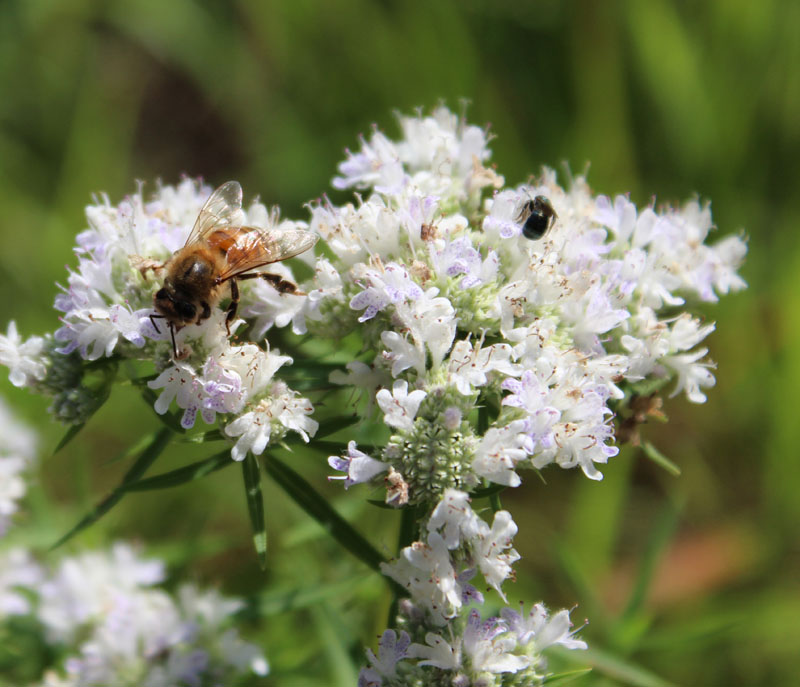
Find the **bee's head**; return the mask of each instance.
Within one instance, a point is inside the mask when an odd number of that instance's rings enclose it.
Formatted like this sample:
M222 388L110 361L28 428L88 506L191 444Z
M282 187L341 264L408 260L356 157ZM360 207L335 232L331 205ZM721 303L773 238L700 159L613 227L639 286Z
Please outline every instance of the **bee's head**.
M197 315L197 309L195 304L178 294L163 286L154 296L154 308L178 329L194 322Z

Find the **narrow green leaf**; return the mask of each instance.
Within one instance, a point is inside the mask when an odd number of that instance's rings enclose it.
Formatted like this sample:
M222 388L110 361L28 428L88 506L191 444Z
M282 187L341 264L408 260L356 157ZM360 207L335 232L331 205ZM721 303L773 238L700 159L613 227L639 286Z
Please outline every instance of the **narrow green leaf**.
M485 404L478 407L478 435L484 435L489 425L488 409Z
M549 687L561 687L574 681L592 672L592 668L584 668L571 671L567 671L547 676L543 680L543 684Z
M597 674L610 677L632 687L675 687L675 685L642 667L618 656L592 648L580 651L569 650L558 646L548 648L547 653L553 655L558 655L560 659L570 663L578 663L591 666Z
M204 443L225 440L227 437L218 429L208 431L196 434L188 434L177 440L183 443Z
M681 507L674 504L668 503L662 510L648 538L645 551L626 607L619 620L620 625L628 622L640 611L644 603L660 557L670 541L677 525Z
M356 639L348 631L348 627L341 622L340 611L333 609L329 603L321 603L310 607L310 611L319 642L329 668L330 682L331 687L350 687L358 682L358 669L350 654L351 646Z
M149 445L156 433L155 431L144 435L137 441L121 450L115 455L102 462L100 466L104 467L122 461L124 461L142 452Z
M261 476L257 458L249 451L242 463L243 474L248 510L253 530L253 540L261 569L266 570L267 536L261 482Z
M502 510L502 506L500 498L500 492L493 492L489 497L490 503L493 513L496 513Z
M646 456L673 476L681 476L681 468L663 454L650 442L645 442L641 447Z
M401 510L401 522L398 534L398 541L397 552L410 545L420 537L420 522L423 518L425 514L423 509L419 506L408 505Z
M136 491L144 491L175 487L201 478L235 463L231 457L230 450L226 449L203 460L197 461L177 469L134 482L124 487L125 492Z
M376 499L366 499L369 504L385 510L398 510L396 507L389 504L384 501Z
M600 602L596 594L597 586L580 563L570 547L562 543L555 543L553 547L555 561L558 567L560 575L566 578L571 586L575 591L575 597L581 600L581 610L592 619L593 627L605 630L608 624L608 611Z
M291 611L295 611L315 605L327 599L335 599L340 602L349 599L366 585L378 579L370 572L367 576L361 576L354 579L348 579L335 582L318 584L308 587L302 587L294 586L290 589L279 589L260 595L257 600L257 608L263 615L270 616Z
M282 372L281 376L284 378L304 376L309 377L320 377L324 376L326 381L330 372L338 370L344 370L344 366L340 363L322 362L314 360L297 358L290 367L286 368Z
M126 380L127 384L143 388L148 388L147 384L158 377L158 373L153 373L147 375L136 377L131 376L130 378Z
M323 438L353 425L360 421L361 417L354 415L332 418L321 422L315 435L315 441Z
M316 520L348 551L374 570L380 572L380 563L385 562L384 557L348 522L337 513L330 505L307 481L281 461L273 456L266 456L264 463L265 469L293 500L307 513Z
M341 455L347 451L347 443L343 442L329 441L319 441L315 439L307 446L311 449L331 455ZM371 455L379 452L380 448L370 444L359 444L358 449L366 454Z
M73 425L68 429L53 451L52 455L56 455L61 450L82 430L86 423L85 422Z
M282 378L294 389L305 392L314 391L318 392L334 390L340 388L324 380L314 378L292 377L283 376Z
M124 476L120 485L101 501L69 531L51 546L51 550L60 546L84 529L95 522L117 504L124 495L128 485L138 481L160 455L169 443L172 437L172 432L164 428L154 434L151 441Z
M498 484L492 484L483 488L477 489L469 494L472 499L491 497L496 494L500 493L506 489L506 485Z

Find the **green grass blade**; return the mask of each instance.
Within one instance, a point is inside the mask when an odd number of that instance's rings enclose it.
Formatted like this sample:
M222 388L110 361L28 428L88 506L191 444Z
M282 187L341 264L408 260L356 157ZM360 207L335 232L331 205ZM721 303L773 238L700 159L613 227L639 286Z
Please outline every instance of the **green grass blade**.
M592 648L580 651L570 650L556 646L548 649L547 653L558 657L567 662L591 666L596 675L609 677L623 684L633 687L676 687L675 685L642 667L618 656Z
M672 475L677 477L681 475L681 471L680 467L669 459L663 454L650 442L645 442L641 447L646 456L655 463Z
M357 415L352 415L350 416L338 417L329 419L321 422L315 435L315 440L323 438L353 425L360 421L361 418Z
M161 454L172 438L173 434L170 430L163 428L154 434L152 439L125 475L121 483L105 498L101 501L69 531L51 546L51 550L60 546L84 529L95 522L119 502L126 492L126 487L132 483L137 482Z
M257 458L248 452L242 463L243 474L248 510L253 530L253 541L261 569L266 570L267 533L266 533L263 497L261 486L261 476Z
M73 425L68 429L53 451L52 455L56 455L60 451L82 430L86 423L85 422Z
M344 548L374 570L380 572L380 563L385 562L384 558L363 535L333 509L331 505L304 479L285 464L273 456L267 456L264 465L267 472L302 509L321 524Z
M583 668L559 673L551 675L545 677L542 684L546 685L549 687L561 687L574 681L592 672L592 668Z
M294 586L289 589L283 589L273 590L258 597L255 603L259 612L266 616L272 616L291 611L297 611L318 604L323 601L331 599L341 601L350 598L366 585L377 579L371 572L353 579L347 579L335 582L318 584L308 587L302 587Z
M350 646L354 639L347 630L347 626L342 624L339 612L326 603L321 603L310 607L310 610L329 670L329 674L331 678L331 687L350 687L358 682L358 671L350 652Z
M219 429L216 429L196 434L189 434L177 440L183 443L204 443L225 440L228 438Z
M330 455L343 455L347 450L347 442L326 441L324 440L317 441L315 437L314 441L309 444L309 448L321 453L326 453ZM380 447L371 444L358 444L357 449L367 454L373 456L381 451Z
M619 620L620 625L632 620L642 609L660 557L670 541L677 525L681 507L668 503L662 511L649 536L644 553L628 603Z
M469 494L470 498L474 499L481 498L492 497L504 491L508 486L501 484L493 484L489 486L477 489Z
M204 459L171 471L140 480L125 486L124 491L147 491L175 487L199 479L235 463L230 454L230 450L227 449Z

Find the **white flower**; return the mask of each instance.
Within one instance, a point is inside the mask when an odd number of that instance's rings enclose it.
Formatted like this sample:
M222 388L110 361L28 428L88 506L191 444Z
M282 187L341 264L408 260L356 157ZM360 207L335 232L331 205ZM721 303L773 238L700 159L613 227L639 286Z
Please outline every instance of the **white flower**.
M41 603L38 610L38 616L52 640L69 641L84 624L104 617L115 599L144 587L149 587L164 580L164 564L154 559L141 559L131 547L121 543L115 545L110 552L88 552L76 557L64 559L53 576L40 586Z
M343 189L353 186L360 188L367 188L371 186L379 186L394 188L402 177L402 166L396 148L392 142L382 134L375 131L369 144L362 136L361 141L362 148L360 153L354 155L348 150L348 160L339 164L339 170L343 176L334 178L333 186L338 189Z
M19 457L0 457L0 536L4 535L10 525L11 517L17 510L19 501L24 495L27 489L25 480L21 475L26 466L26 461Z
M330 373L329 380L333 384L350 386L357 397L366 396L368 405L367 414L371 414L375 401L376 391L392 381L389 375L383 368L374 368L360 361L351 361L346 364L347 374L338 369Z
M539 603L534 605L529 613L525 616L509 608L503 609L501 615L508 625L511 631L515 633L520 645L526 645L534 642L537 651L541 651L555 644L559 644L568 649L586 649L587 645L584 641L576 639L572 636L578 630L570 631L571 625L569 618L569 611L563 609L549 619L547 608Z
M409 648L409 656L423 659L417 664L421 666L430 665L443 670L457 670L462 665L462 658L459 640L452 645L439 635L429 632L425 637L427 646L414 643Z
M471 468L480 476L493 482L517 488L521 483L521 479L515 471L516 466L528 456L525 448L528 443L522 431L523 423L517 422L501 428L493 427L489 428L476 449Z
M251 410L238 417L225 427L225 434L231 437L239 437L231 452L233 459L239 461L244 459L248 451L256 455L262 454L276 430L281 437L288 430L296 431L307 442L318 428L318 423L310 417L313 407L307 399L298 396L282 383L274 383L272 390L272 394L264 398Z
M413 422L422 400L427 396L427 392L419 389L408 392L408 382L399 380L394 383L392 393L385 389L380 390L376 395L376 399L379 406L384 413L384 419L386 424L399 429L410 430L413 426Z
M390 263L381 271L370 269L361 270L356 278L364 281L367 285L363 290L351 299L350 307L356 310L364 310L363 314L358 318L360 323L370 319L390 304L397 304L406 299L415 300L422 296L422 290L411 278L408 272L397 264Z
M495 515L491 529L481 520L481 531L472 543L473 555L481 572L489 585L495 589L505 602L505 596L500 587L503 581L511 575L513 563L521 557L511 546L511 541L518 531L517 527L508 511L498 511Z
M668 356L663 359L664 364L673 369L678 375L678 380L675 388L670 396L676 395L685 389L688 400L694 403L704 403L707 399L706 395L701 391L701 387L713 387L716 381L709 369L714 364L707 362L696 362L707 354L708 349L702 348L692 353Z
M473 393L473 388L485 386L488 381L488 375L495 370L505 375L515 375L519 373L520 367L511 363L512 349L509 344L496 344L484 347L477 345L474 349L468 340L460 340L455 343L450 353L448 365L451 380L462 394L467 395Z
M485 672L496 674L503 673L516 673L530 665L530 657L513 654L517 646L516 638L508 630L507 626L499 618L492 618L482 623L478 609L473 609L470 614L466 628L464 629L462 646L464 654L469 657L471 668L476 675Z
M432 368L437 368L441 363L452 345L457 326L456 314L452 304L446 297L437 297L438 289L432 288L417 296L415 300L410 301L403 301L395 305L395 314L404 327L408 329L418 349L423 350L426 346L431 355Z
M220 365L224 366L228 372L238 374L246 398L250 399L264 392L272 382L275 374L282 366L293 363L291 357L283 355L276 349L264 351L253 343L236 346L229 346L226 340L224 347L218 357Z
M241 307L240 314L244 317L253 321L253 337L257 339L262 338L266 332L274 326L281 328L292 323L294 333L299 334L305 333L306 329L303 312L306 307L306 295L280 292L265 280L254 280L247 302ZM288 281L294 281L288 269L279 264L270 267L271 272L277 274Z
M18 510L18 503L27 492L27 485L23 474L33 463L36 451L36 437L32 431L13 415L4 401L0 398L0 536L4 535L11 525L12 517Z
M234 682L239 675L251 672L261 676L269 672L266 659L257 647L242 640L235 628L227 627L232 614L242 608L242 601L225 598L215 591L203 591L188 585L181 587L176 598L153 586L163 578L163 563L138 559L130 548L120 544L111 551L96 551L63 560L55 574L44 580L41 575L18 580L42 597L38 614L48 633L48 641L57 642L59 651L68 655L64 663L65 679L51 671L44 683L55 687L129 684L156 687Z
M483 221L482 228L490 235L495 234L502 239L508 239L520 236L522 229L521 224L517 221L521 208L527 197L524 192L512 190L499 191L488 203L490 208Z
M334 469L347 474L340 476L329 476L328 480L344 480L345 490L353 485L370 481L376 476L390 469L388 464L370 457L357 449L355 441L349 441L348 446L348 457L330 456L327 463Z
M166 413L172 401L176 400L178 407L185 409L180 424L187 429L193 427L198 410L203 406L203 384L200 377L190 365L181 362L177 362L167 368L154 380L147 383L151 389L163 389L154 406L157 413L162 414Z
M4 365L9 368L9 379L15 387L29 386L44 379L47 371L45 360L42 354L45 342L42 337L34 336L23 341L17 330L16 324L13 320L9 322L6 336L0 334L0 364Z
M441 625L457 614L462 605L462 598L456 573L453 567L447 546L442 536L435 532L429 532L427 542L417 541L402 550L400 557L388 563L381 563L381 571L408 590L413 600L426 608L434 624Z
M397 663L407 657L410 643L410 637L405 631L401 632L399 638L394 630L388 629L382 635L378 646L379 650L377 656L369 648L366 653L372 668L367 670L374 675L372 684L380 684L382 683L373 681L385 677L390 679L397 677ZM362 671L358 685L362 684L361 676L364 676L364 683L370 676L365 674L367 671Z
M0 554L0 620L10 615L25 615L31 612L30 596L22 590L26 589L34 589L39 586L44 576L43 570L33 559L30 553L20 548L15 548Z
M452 488L446 490L430 517L427 526L429 532L440 531L446 546L450 549L454 549L458 547L463 539L469 540L478 535L480 521L469 505L469 496L465 493Z
M383 359L391 363L391 375L396 377L407 369L412 368L420 375L424 375L426 366L426 352L424 346L415 344L409 341L407 337L393 331L384 331L381 335L381 340L388 350L383 352Z
M458 284L461 289L466 289L494 280L497 274L500 259L494 251L489 251L488 255L484 261L479 253L473 246L469 237L464 236L448 241L440 251L432 242L429 246L432 267L441 277L455 277L459 275L464 275Z

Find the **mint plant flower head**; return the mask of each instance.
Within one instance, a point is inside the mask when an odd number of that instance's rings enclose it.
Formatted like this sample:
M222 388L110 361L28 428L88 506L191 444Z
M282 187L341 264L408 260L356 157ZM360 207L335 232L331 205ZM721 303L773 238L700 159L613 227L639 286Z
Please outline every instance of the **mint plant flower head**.
M715 381L704 340L715 328L696 313L696 305L746 287L738 272L747 248L740 235L713 241L710 207L694 199L680 206L636 206L627 195L596 196L581 175L564 188L549 168L528 182L511 187L492 165L488 133L439 106L429 115L399 116L401 136L395 141L376 128L339 166L334 189L355 192L353 201L337 205L324 195L309 205L309 220L282 220L258 202L237 210L236 221L278 237L312 234L321 240L292 264L274 265L275 278L241 281L238 308L214 302L199 320L170 329L154 308L164 281L152 271L181 249L212 189L188 179L145 196L142 188L115 207L105 196L87 209L89 228L77 237L77 263L56 301L62 324L54 333L22 340L12 322L0 342L0 361L9 368L12 383L53 397L52 414L73 426L86 422L124 372L174 432L187 432L200 423L217 426L197 439L228 441L226 451L170 474L142 477L167 440L157 435L119 491L181 483L238 460L242 463L257 549L263 558L266 544L258 474L259 463L343 544L390 580L397 594L390 623L361 673L360 686L540 684L547 672L544 650L553 645L582 649L566 610L550 612L541 602L521 609L507 600L518 554L512 543L520 527L498 501L503 488L525 488L526 478L552 464L598 481L624 441L640 442L640 426L652 417L663 418L661 392L702 404ZM323 441L334 480L353 493L361 483L383 490L384 505L402 511L404 539L390 559L369 546L294 469L272 455L282 447ZM290 329L298 345L282 352L267 342L279 328ZM355 410L319 403L333 385ZM479 503L487 497L493 507L489 517Z
M173 595L161 587L166 575L163 561L143 557L137 549L120 541L108 549L85 551L48 566L38 564L28 550L16 549L0 554L3 573L0 577L0 622L24 619L26 625L17 625L17 634L36 634L48 660L58 662L47 665L40 685L51 687L81 687L159 685L241 684L241 679L268 674L269 666L260 648L242 639L231 621L243 607L244 602L184 583ZM12 643L19 638L9 636Z
M269 417L276 438L293 428L299 428L306 439L316 430L316 423L308 418L313 406L273 376L279 368L293 360L276 350L250 343L238 344L228 337L246 321L226 322L226 313L216 307L195 323L175 329L154 307L154 296L161 292L164 276L155 269L181 249L211 190L187 178L176 187L161 186L148 202L140 190L114 208L107 199L86 209L89 228L77 236L78 268L71 270L54 306L61 311L61 326L52 334L22 341L12 321L6 336L0 338L0 361L9 366L11 382L53 396L52 412L58 419L71 424L84 423L107 397L121 360L145 361L155 373L141 385L158 393L152 404L157 413L164 415L174 403L181 412L179 424L185 431L195 426L198 415L207 424L215 424L220 416L226 426L237 418L253 417L264 399L281 399L282 409ZM225 220L259 228L265 235L288 236L306 235L302 223L281 221L257 202ZM254 327L264 329L258 314L265 309L262 301L251 298L251 290L243 288L241 311L246 315L255 309ZM243 254L254 242L247 234L238 247ZM279 308L291 308L292 295L286 294L286 304L279 300ZM280 267L277 271L291 280L290 270ZM106 373L101 376L88 374L91 369ZM242 460L242 451L233 451L234 458ZM275 307L268 316L282 317Z

